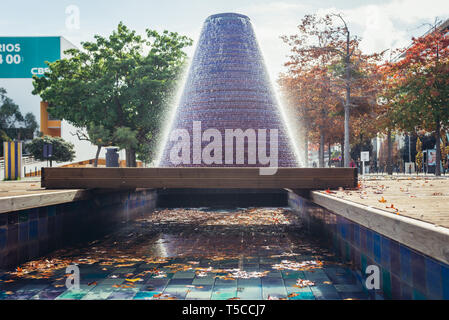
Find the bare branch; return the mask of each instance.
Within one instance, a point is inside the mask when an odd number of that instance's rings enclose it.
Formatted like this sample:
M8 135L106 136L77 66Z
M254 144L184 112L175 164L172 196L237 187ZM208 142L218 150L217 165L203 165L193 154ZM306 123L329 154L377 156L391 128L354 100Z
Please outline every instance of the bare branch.
M69 133L73 136L77 136L77 138L81 141L90 141L89 137L83 132L81 130L77 130L75 133L71 132Z

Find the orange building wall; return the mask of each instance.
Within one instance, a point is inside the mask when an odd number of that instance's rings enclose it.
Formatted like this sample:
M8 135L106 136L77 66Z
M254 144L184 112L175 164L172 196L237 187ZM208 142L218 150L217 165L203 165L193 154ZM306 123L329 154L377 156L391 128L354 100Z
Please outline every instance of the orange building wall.
M59 120L49 120L47 111L48 103L42 101L40 104L40 131L45 135L56 137L61 137L61 121Z

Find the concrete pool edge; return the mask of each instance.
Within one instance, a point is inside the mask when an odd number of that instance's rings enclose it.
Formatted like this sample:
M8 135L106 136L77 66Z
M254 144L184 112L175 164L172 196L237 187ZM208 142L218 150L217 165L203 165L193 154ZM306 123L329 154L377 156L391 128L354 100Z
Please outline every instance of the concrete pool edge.
M366 206L350 201L338 198L315 191L310 193L311 201L352 221L394 240L422 253L446 264L449 264L449 229L426 222L411 218L391 213L378 209Z
M9 211L0 213L0 269L14 267L22 263L61 248L68 244L86 240L86 239L118 225L129 221L143 212L155 209L158 193L153 189L138 189L136 190L125 190L110 192L91 190L80 191L76 190L58 192L54 198L55 193L37 194L20 196L4 197L3 199Z
M24 195L8 196L4 197L0 197L0 214L5 213L29 209L48 206L72 202L88 199L93 195L89 190L74 189L76 190L65 190L57 191L49 193L43 193Z
M372 273L368 271L368 266L376 266L380 284L379 289L371 290L376 297L380 295L385 299L408 300L419 300L432 299L436 300L449 299L449 265L409 246L397 240L398 236L390 233L386 235L379 232L387 233L388 228L383 230L375 225L381 222L392 225L397 225L395 230L402 227L404 232L408 232L411 225L415 229L414 233L425 230L429 233L435 233L435 226L429 226L431 231L422 228L421 222L410 218L399 217L387 212L374 212L370 210L363 210L373 208L359 208L353 213L355 209L345 210L345 206L352 208L353 203L333 197L323 193L316 192L316 194L296 192L289 190L289 205L301 218L305 230L327 242L337 256L345 263L349 263L361 278L362 282ZM437 237L446 237L444 230L442 234L436 231ZM392 217L399 218L394 220L385 220ZM444 247L448 246L443 242ZM366 219L361 219L360 215ZM322 205L318 204L319 200Z

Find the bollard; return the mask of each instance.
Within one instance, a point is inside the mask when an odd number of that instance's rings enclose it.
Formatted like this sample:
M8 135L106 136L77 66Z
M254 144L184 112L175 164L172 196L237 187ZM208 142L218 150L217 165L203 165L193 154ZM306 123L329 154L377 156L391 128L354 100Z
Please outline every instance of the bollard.
M4 173L5 180L17 180L21 178L22 158L22 142L16 141L9 141L3 142L4 150Z

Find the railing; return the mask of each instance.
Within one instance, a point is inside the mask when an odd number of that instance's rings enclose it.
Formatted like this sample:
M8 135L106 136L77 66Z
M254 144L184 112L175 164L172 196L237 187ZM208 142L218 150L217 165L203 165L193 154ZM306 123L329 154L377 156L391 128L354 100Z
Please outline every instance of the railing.
M30 165L34 163L40 162L41 161L35 160L33 156L23 156L22 159L22 165ZM0 157L0 169L3 170L4 168L4 157Z

